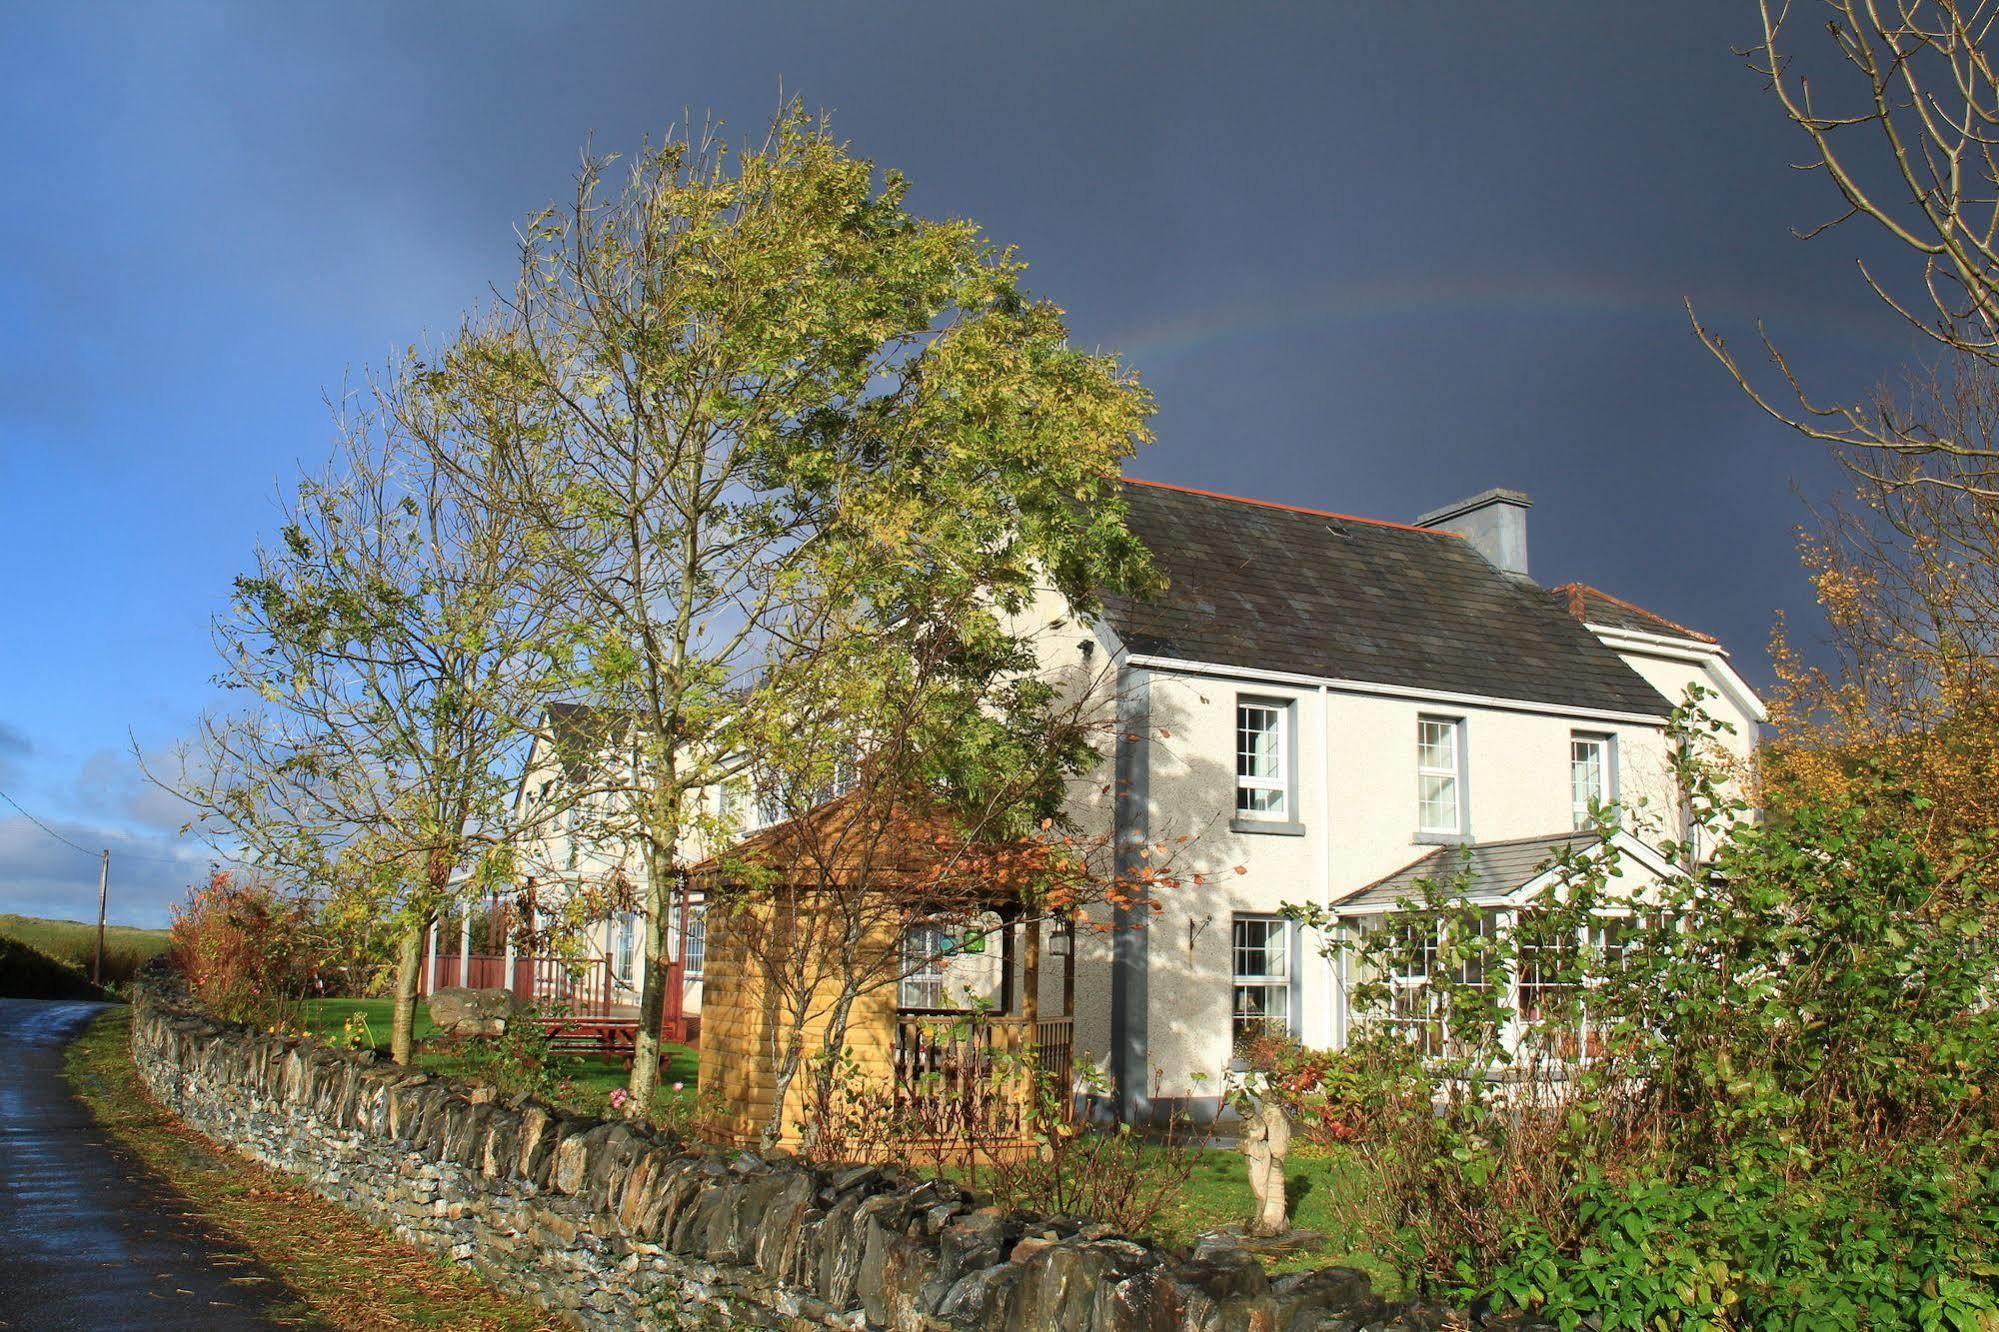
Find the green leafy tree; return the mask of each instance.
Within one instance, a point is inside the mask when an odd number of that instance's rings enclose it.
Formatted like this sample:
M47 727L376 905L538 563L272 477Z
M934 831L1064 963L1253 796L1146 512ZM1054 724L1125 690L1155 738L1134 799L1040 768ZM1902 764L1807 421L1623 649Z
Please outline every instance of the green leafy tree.
M214 623L223 686L247 698L247 706L209 719L169 785L196 807L202 829L233 852L322 900L337 891L343 913L372 915L398 940L393 1054L410 1060L423 936L445 904L508 881L515 830L509 799L525 751L526 725L562 655L547 584L528 581L533 530L489 501L482 461L505 437L508 423L453 385L437 383L407 363L374 384L365 409L343 412L336 456L326 473L298 485L276 545L258 549L253 571L237 579L231 609Z
M508 505L539 534L538 564L567 589L580 663L568 693L603 710L608 758L563 791L570 807L589 811L594 839L642 872L644 985L631 1095L643 1111L657 1084L665 927L679 873L732 832L709 794L750 770L749 736L769 737L782 719L812 714L826 675L797 665L883 631L927 583L932 604L967 606L966 587L1014 602L1045 577L1086 603L1093 589L1130 581L1144 556L1123 526L1119 465L1144 438L1151 399L1116 361L1070 347L1060 310L1021 289L1022 263L966 221L927 221L907 209L907 181L849 153L823 122L791 106L758 142L737 151L712 132L645 148L614 185L609 157L586 161L572 201L536 216L524 231L522 272L493 337L463 345L434 372L508 405L513 429L495 459L508 479Z

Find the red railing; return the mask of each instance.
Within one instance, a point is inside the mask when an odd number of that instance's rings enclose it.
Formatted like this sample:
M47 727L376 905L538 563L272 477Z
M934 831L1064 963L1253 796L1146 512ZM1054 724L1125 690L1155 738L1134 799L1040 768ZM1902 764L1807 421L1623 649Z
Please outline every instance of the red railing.
M506 989L525 1004L564 1007L572 1016L609 1016L613 1001L612 960L607 957L572 959L554 956L517 956L511 960L512 974L508 974L509 960L503 955L441 953L427 962L421 978L425 995L438 988L465 985L474 988Z
M509 960L503 955L473 954L468 957L452 952L425 959L420 980L423 995L437 988L465 985L475 988L506 989L526 1005L561 1009L568 1018L636 1025L636 982L620 985L615 981L612 958L606 957L572 959L555 956L516 956L511 960L512 974L508 974ZM700 1015L686 1008L687 977L679 964L670 964L661 1025L661 1039L690 1045L699 1039ZM627 995L624 1004L615 1003L621 989Z

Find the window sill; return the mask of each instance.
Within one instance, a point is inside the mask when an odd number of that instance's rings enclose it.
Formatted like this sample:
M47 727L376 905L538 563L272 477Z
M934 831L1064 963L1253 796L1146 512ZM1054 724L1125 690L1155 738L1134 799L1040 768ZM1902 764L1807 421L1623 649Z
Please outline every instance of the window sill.
M1443 833L1418 831L1412 838L1412 844L1434 846L1467 846L1473 844L1473 837L1468 833Z
M1303 836L1306 831L1305 826L1297 822L1257 819L1238 815L1231 818L1230 825L1231 831L1238 833L1290 836Z

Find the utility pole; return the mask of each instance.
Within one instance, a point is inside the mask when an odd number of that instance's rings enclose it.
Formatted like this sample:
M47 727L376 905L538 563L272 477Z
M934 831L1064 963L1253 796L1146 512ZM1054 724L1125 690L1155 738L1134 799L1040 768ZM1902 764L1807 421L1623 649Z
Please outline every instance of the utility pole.
M93 971L93 983L101 986L104 948L106 904L108 877L109 851L105 849L101 852L99 898L99 908L97 928L95 959Z

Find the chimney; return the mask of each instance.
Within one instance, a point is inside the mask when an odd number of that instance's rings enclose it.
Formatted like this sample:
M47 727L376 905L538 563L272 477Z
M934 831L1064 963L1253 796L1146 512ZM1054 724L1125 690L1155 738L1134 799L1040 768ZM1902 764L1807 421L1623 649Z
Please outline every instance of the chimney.
M1456 533L1465 539L1500 571L1524 578L1528 577L1527 514L1532 502L1526 494L1513 489L1493 488L1416 517L1415 526Z

